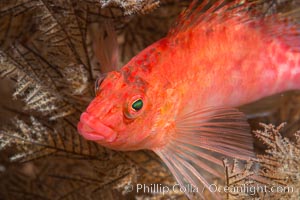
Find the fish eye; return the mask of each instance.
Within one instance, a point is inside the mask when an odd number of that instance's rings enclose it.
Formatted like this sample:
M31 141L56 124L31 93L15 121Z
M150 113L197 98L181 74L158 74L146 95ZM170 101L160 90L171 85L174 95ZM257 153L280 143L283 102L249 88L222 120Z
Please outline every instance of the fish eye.
M124 114L127 119L134 119L141 115L144 112L142 112L144 109L147 101L146 100L143 96L144 95L136 95L126 101L126 104L124 108Z
M96 97L98 93L101 85L105 78L105 76L100 76L96 79L95 84L94 90Z
M136 100L132 103L131 108L135 111L137 112L142 109L143 106L143 102L141 98L140 98Z

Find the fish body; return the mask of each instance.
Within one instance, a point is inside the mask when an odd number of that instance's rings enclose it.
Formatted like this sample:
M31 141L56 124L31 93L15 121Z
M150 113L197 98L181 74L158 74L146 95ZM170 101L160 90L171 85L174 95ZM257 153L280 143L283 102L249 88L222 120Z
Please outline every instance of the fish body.
M95 99L91 102L86 111L82 114L78 129L85 138L96 141L103 146L121 151L147 149L155 151L167 165L181 186L186 182L196 185L201 184L208 186L206 179L199 171L203 169L213 175L218 174L211 166L204 163L207 161L217 165L222 165L222 161L211 156L206 151L213 151L222 155L245 159L253 156L252 149L252 138L244 115L234 108L270 95L291 89L300 89L300 59L299 42L299 25L291 28L290 32L294 31L294 44L278 34L274 33L273 29L282 29L290 24L279 19L271 20L273 16L255 19L248 12L237 9L238 0L231 4L235 8L228 11L231 5L225 6L219 10L215 9L223 3L221 1L201 14L193 12L188 16L182 16L177 25L167 36L151 45L142 51L118 71L110 72L101 83ZM216 15L211 14L211 10L217 10Z

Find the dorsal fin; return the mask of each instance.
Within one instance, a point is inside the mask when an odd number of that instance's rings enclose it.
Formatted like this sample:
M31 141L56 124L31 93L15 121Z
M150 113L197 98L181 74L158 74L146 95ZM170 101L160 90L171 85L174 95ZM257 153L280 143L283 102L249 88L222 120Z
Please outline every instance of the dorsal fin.
M115 29L114 31L113 22L111 21L105 20L101 25L97 24L92 24L90 28L93 50L97 59L101 66L101 72L106 73L112 71L118 70L119 68L118 64L119 58L119 52L118 48L117 35Z
M278 39L293 50L300 52L300 1L294 0L285 0L281 1L277 0L235 0L231 1L221 0L215 2L211 0L204 0L200 5L198 0L194 0L187 9L181 13L173 28L168 32L168 37L175 40L177 36L187 31L200 27L204 30L208 30L214 27L214 25L225 23L229 23L228 25L232 26L240 24L247 24L253 28L262 32L266 39L274 38Z

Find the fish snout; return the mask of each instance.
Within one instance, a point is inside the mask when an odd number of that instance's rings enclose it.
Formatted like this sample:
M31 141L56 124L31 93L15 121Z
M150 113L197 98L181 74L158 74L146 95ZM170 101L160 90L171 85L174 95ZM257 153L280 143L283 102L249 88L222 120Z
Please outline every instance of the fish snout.
M78 131L85 139L95 141L102 141L113 142L116 138L117 135L116 132L109 127L100 122L100 120L86 112L83 112L80 118L80 122L79 122L77 127L78 129Z

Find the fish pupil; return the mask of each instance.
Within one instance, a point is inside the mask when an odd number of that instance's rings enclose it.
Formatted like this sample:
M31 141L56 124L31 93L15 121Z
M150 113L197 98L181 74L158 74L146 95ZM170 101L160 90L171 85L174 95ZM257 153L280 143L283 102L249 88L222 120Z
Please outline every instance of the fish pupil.
M133 101L132 108L133 109L136 111L140 111L138 110L142 109L143 105L143 101L140 99L136 100L134 103Z

